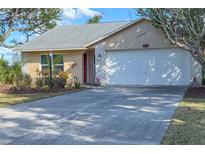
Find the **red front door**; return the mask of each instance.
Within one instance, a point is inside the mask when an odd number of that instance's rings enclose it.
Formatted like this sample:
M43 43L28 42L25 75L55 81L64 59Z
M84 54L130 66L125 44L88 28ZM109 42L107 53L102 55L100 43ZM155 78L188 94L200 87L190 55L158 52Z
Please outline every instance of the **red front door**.
M84 64L84 83L87 83L87 54L84 54L83 58Z

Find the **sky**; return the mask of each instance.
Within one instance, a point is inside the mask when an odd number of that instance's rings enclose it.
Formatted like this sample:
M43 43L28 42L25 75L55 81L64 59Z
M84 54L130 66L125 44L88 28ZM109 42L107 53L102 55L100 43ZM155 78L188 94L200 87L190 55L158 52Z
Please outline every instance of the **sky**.
M58 25L78 25L85 24L87 20L91 18L96 15L101 15L102 17L101 23L102 22L121 21L129 21L137 19L139 17L135 14L135 10L130 8L104 8L106 9L100 8L94 8L96 9L88 8L65 8L63 9L62 20L58 22ZM16 56L16 54L15 52L10 50L11 49L7 49L0 47L0 57L3 55L5 59L12 63ZM14 37L19 39L23 41L25 40L24 36L18 33L14 33L10 38L10 40Z
M63 19L62 23L65 24L85 24L86 21L90 18L96 15L102 15L102 19L101 22L119 21L129 21L131 16L132 20L136 19L135 11L134 9L122 8L115 8L111 9L107 8L105 9L101 8L97 9L75 9L69 8L71 9L64 9Z

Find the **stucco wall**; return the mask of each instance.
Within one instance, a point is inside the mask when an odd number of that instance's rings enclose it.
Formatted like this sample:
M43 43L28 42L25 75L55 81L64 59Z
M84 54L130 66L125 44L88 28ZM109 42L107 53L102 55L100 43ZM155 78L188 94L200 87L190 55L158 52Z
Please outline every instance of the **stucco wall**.
M90 51L88 51L86 52L88 57L88 71L87 69L88 82L92 84L95 82L95 74L94 69L95 65L94 67L94 62L92 61L94 61L93 57L95 56L95 52L92 50Z
M190 55L190 67L191 73L190 82L192 82L193 86L198 86L202 84L202 68L200 64L196 61L195 60L191 55L191 53L189 53ZM196 82L194 84L194 78L196 78Z
M144 20L140 22L120 32L119 32L108 38L103 40L96 44L91 47L95 47L96 63L96 77L100 78L102 84L104 80L106 75L105 69L106 71L106 61L105 63L106 56L106 52L109 51L115 52L115 51L132 50L143 50L145 53L147 50L154 49L164 49L165 53L167 49L178 50L175 46L171 45L163 33L163 32L153 26L149 21ZM195 61L191 55L188 56L189 62L188 60L189 68L189 73L190 85L193 79L196 75L197 83L201 85L201 68L199 64ZM142 44L148 44L149 46L148 48L144 48ZM184 60L186 64L187 63L187 59L181 59ZM99 58L100 55L100 60Z
M82 71L83 70L82 63L82 56L84 52L85 51L53 51L53 54L62 54L64 57L64 71L68 71L71 72L73 77L76 76L77 76L78 80L82 83L83 81L82 76L83 78ZM49 54L49 52L43 51L39 52L35 51L37 52L22 52L22 58L25 64L26 65L22 68L26 68L24 72L29 74L34 80L37 76L36 71L38 69L39 71L41 67L40 62L40 55L43 54Z
M23 63L23 65L21 69L24 74L29 74L29 70L28 59L28 53L21 53L21 60Z
M96 77L101 78L101 79L105 78L105 74L104 70L105 64L106 50L123 50L140 49L144 49L165 48L173 48L174 46L170 44L161 31L153 26L150 21L144 20L141 21L133 25L128 28L121 31L108 38L101 41L91 46L93 48L95 48L96 64ZM143 48L143 44L149 44L149 48ZM101 59L98 58L99 54L101 57Z
M128 28L123 30L104 40L103 40L96 44L91 47L94 47L100 45L107 50L114 49L143 49L143 44L149 44L149 48L168 48L173 47L165 37L165 36L162 31L156 28L152 25L150 21L144 20L140 21L140 22L133 25Z
M96 72L96 78L100 79L100 81L98 82L102 83L105 78L106 72L105 73L106 67L105 59L106 57L106 53L104 47L100 45L97 45L95 49L95 56ZM96 79L95 80L96 82Z

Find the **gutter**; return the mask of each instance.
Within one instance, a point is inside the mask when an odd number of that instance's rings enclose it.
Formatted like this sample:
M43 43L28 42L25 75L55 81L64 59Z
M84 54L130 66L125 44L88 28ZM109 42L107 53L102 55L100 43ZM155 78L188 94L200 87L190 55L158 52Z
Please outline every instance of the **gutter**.
M65 48L63 49L31 49L33 50L29 49L13 49L12 51L27 52L32 52L47 51L66 51L64 50L68 51L67 50L71 51L76 50L88 50L88 48Z

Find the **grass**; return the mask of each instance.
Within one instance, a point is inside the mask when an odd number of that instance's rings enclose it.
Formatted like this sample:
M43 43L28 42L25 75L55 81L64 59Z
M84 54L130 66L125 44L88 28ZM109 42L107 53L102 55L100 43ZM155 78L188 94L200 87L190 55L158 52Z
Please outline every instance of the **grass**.
M28 102L41 99L51 97L65 94L75 91L79 91L83 89L83 88L74 90L69 91L59 92L42 93L25 94L8 94L0 93L0 107L7 107L7 106L19 104Z
M195 145L199 144L201 145L205 144L205 99L196 99L191 98L193 99L184 99L179 105L173 117L169 127L163 139L162 140L161 144L168 144L168 145L172 144L177 145L175 144L184 145Z

